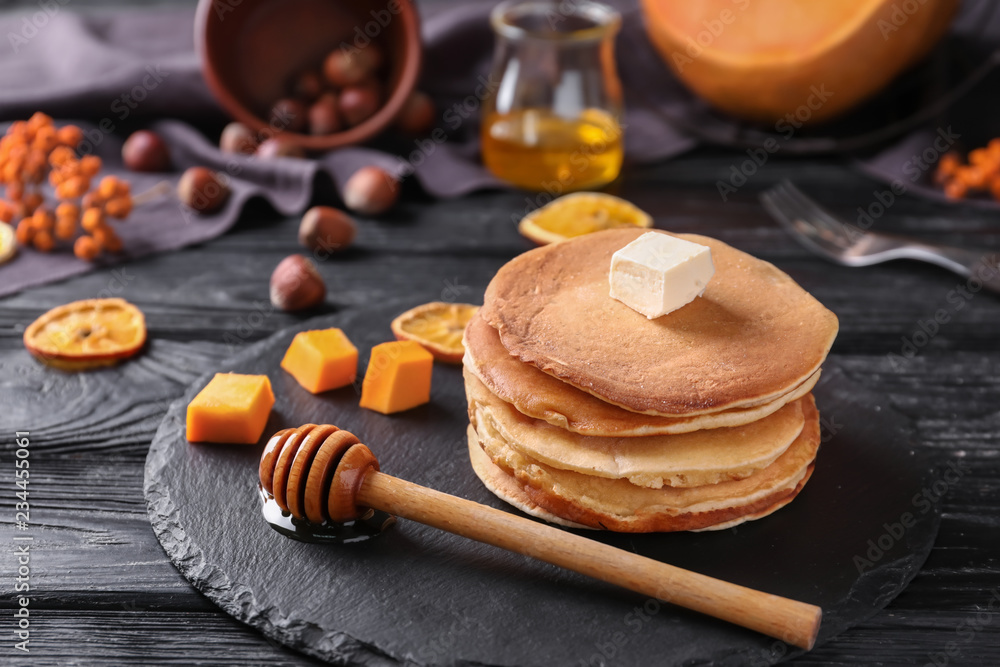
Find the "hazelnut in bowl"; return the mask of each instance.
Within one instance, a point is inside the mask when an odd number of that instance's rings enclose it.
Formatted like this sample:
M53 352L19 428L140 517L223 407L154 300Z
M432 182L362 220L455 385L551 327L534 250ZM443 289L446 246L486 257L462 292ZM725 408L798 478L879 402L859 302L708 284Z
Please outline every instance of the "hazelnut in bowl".
M196 17L195 36L206 82L218 101L233 118L263 136L280 134L284 140L307 150L321 151L364 142L390 125L402 109L417 82L422 56L417 12L411 0L199 0Z

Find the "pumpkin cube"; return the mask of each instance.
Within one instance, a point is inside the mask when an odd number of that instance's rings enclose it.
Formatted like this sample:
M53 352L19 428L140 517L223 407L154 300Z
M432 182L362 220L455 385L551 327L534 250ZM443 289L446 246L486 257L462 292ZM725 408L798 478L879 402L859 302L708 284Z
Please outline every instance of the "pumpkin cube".
M433 356L416 341L407 340L383 343L372 348L371 356L362 387L361 406L384 414L399 412L429 402L433 361Z
M358 351L340 328L299 332L294 338L281 363L281 367L293 376L301 386L311 393L316 394L345 386L352 383L357 376Z
M203 442L249 444L257 443L263 432L275 400L269 378L263 375L248 375L225 373L217 373L204 389L189 403L187 411L187 439L191 442Z

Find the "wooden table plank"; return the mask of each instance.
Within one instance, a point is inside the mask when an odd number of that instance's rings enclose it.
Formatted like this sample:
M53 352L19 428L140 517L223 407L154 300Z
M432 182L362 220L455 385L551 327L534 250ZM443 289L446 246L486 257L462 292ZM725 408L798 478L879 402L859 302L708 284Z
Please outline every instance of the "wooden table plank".
M141 470L147 446L167 405L202 371L243 347L303 318L271 310L266 300L269 271L285 255L299 250L294 241L295 220L280 220L258 209L238 230L203 246L136 262L117 270L100 270L69 282L33 289L0 302L0 431L32 429L32 503L36 547L34 604L39 608L31 665L131 663L140 659L146 664L312 664L307 659L275 646L212 606L179 576L162 552L146 520ZM969 471L946 491L941 536L923 571L887 610L795 662L808 665L927 664L952 641L958 652L950 664L1000 664L1000 616L975 626L1000 582L996 545L1000 521L1000 371L1000 298L978 293L911 359L896 364L887 357L929 317L961 280L932 267L903 263L858 270L835 267L811 256L773 225L756 203L757 191L787 176L840 212L870 200L877 185L833 161L773 161L728 203L720 200L713 183L726 175L734 156L707 150L667 164L630 173L620 192L652 212L661 228L711 234L778 264L840 315L842 329L834 354L851 379L888 396L891 406L914 419L918 444L944 461L961 461ZM478 300L490 275L508 258L532 246L517 235L510 218L525 207L524 194L497 192L437 203L411 193L404 205L385 219L363 221L355 250L320 263L334 309L362 308L373 301L398 298ZM89 376L57 381L26 356L19 340L24 326L48 307L113 288L115 280L126 283L120 293L147 312L152 342L146 354L111 374L118 383ZM1000 228L994 216L972 209L940 207L904 198L885 217L884 228L983 247L1000 247ZM0 524L0 542L11 544L12 526ZM0 459L9 461L12 444L7 438Z

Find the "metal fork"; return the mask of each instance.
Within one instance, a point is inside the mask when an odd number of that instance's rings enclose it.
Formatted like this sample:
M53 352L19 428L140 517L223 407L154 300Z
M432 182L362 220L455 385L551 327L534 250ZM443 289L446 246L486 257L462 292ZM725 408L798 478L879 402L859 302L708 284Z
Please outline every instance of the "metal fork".
M917 239L872 232L861 228L831 214L786 180L759 196L763 206L781 225L805 247L836 263L853 267L866 266L897 259L908 259L928 262L945 268L982 285L992 291L1000 293L1000 253L975 251L969 249L923 243Z

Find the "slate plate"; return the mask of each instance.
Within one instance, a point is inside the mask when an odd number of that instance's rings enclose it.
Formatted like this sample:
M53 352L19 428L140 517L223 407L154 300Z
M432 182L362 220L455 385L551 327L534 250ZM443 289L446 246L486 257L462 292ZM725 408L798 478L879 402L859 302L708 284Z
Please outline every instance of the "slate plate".
M309 422L329 422L355 432L379 457L383 472L515 513L485 489L470 469L465 448L466 410L460 367L435 365L431 404L391 417L359 409L357 389L349 387L318 397L306 393L278 365L296 330L287 330L261 342L199 379L169 410L154 439L146 462L145 491L152 527L170 558L189 581L228 613L287 646L341 665L639 665L768 665L799 652L781 642L517 555L404 520L372 541L343 545L314 545L287 539L262 520L255 473L264 442L274 430ZM589 537L705 574L819 605L825 610L820 643L874 614L906 586L929 554L940 519L931 472L909 446L910 423L889 409L887 400L851 382L831 358L816 393L824 422L824 438L815 475L796 501L769 518L720 532L636 535L585 532ZM189 445L184 436L185 406L217 370L269 374L278 401L263 439L257 446ZM415 304L399 302L306 322L299 329L341 326L360 348L362 370L372 345L390 338L388 324L394 315Z

